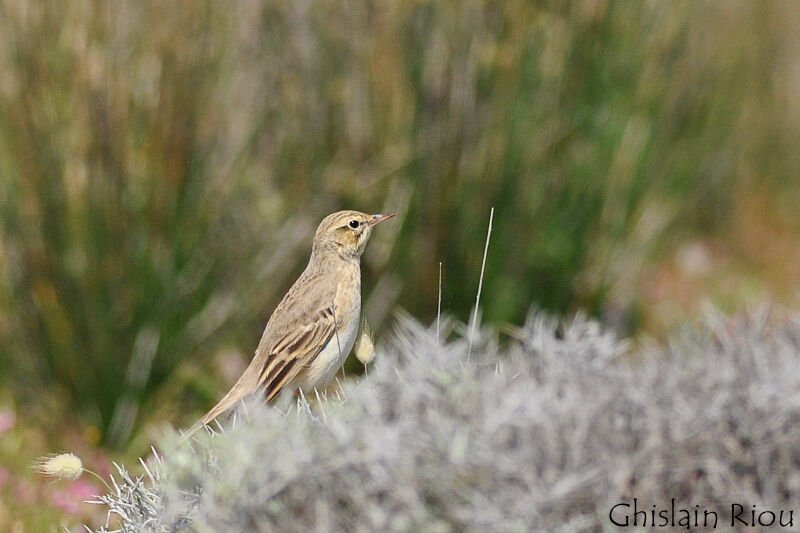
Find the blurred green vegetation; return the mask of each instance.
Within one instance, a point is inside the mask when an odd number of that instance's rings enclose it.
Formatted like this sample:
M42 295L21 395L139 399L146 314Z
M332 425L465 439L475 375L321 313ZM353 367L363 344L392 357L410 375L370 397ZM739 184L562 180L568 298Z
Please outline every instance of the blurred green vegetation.
M368 311L379 324L393 305L401 305L423 320L435 317L439 261L443 263L443 309L465 320L473 304L490 206L497 208L481 305L486 320L519 322L532 302L557 313L583 307L630 330L639 327L644 305L639 290L643 268L688 238L725 236L738 213L740 199L755 191L767 198L766 210L778 213L800 203L798 133L800 126L798 44L800 5L789 2L624 2L352 1L36 2L7 0L0 4L0 356L6 378L34 399L37 384L58 385L111 446L127 443L144 412L155 413L168 396L167 387L190 378L212 389L188 369L231 347L249 355L273 306L305 263L316 223L333 209L394 210L401 216L377 232L364 261Z

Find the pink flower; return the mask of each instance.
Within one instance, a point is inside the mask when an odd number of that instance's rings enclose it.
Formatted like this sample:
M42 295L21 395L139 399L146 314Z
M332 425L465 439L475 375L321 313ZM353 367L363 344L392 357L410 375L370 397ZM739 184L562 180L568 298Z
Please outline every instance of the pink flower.
M10 411L0 411L0 433L3 433L11 429L15 426L16 422L16 418L14 413Z
M86 513L88 507L83 505L85 501L100 493L97 487L90 482L84 479L80 479L70 483L68 487L51 492L50 499L52 504L63 512L67 514L80 516Z
M33 502L36 498L36 490L32 484L24 480L18 480L16 484L15 495L18 501L28 504Z

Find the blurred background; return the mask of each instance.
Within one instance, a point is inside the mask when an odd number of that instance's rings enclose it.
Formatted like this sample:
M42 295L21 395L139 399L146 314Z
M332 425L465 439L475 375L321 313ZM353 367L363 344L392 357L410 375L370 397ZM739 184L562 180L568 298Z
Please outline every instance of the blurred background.
M560 315L585 310L622 334L660 338L677 324L692 319L706 300L731 313L760 300L797 308L800 282L800 4L794 2L434 1L253 0L236 2L80 1L59 3L4 0L0 5L0 492L0 530L45 531L97 518L79 495L94 489L88 480L53 486L35 480L26 466L37 454L76 450L101 474L111 459L146 454L158 424L188 425L223 393L250 359L269 313L307 261L314 228L325 215L340 208L398 212L398 218L376 231L363 261L366 310L379 337L390 330L392 313L401 307L425 323L435 319L441 261L443 312L465 323L475 300L490 207L496 210L481 303L484 322L519 324L532 304Z

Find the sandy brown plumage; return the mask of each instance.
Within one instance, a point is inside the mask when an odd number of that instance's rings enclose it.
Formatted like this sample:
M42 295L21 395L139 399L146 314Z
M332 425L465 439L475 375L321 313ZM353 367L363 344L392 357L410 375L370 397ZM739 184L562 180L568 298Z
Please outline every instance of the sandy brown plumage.
M268 321L251 363L227 394L205 415L184 434L184 439L228 410L244 398L261 390L268 402L285 387L295 387L307 390L326 386L341 366L352 348L359 330L361 299L360 259L373 228L377 224L394 216L390 214L370 215L355 211L341 211L330 215L321 222L315 234L310 260L305 270L281 300Z

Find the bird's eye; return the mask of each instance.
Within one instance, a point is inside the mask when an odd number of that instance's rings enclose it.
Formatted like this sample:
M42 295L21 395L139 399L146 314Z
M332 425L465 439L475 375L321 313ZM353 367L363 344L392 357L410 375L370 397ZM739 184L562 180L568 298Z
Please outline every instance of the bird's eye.
M352 220L349 222L349 226L354 229L356 229L358 228L360 223L359 222L358 220Z

